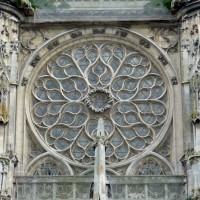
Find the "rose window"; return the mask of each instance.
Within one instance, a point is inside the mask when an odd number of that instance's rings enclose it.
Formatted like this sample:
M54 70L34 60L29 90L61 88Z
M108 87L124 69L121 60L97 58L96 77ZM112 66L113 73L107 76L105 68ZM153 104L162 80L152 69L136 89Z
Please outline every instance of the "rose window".
M138 154L145 151L159 136L163 130L167 117L167 91L163 75L158 70L151 60L146 57L140 52L128 46L119 43L99 41L95 43L85 43L79 44L65 50L54 57L43 67L38 76L34 81L34 86L32 92L32 117L37 134L42 138L43 142L55 152L63 156L72 162L83 164L92 164L94 161L94 149L92 145L97 131L97 122L100 117L104 119L104 123L106 139L106 160L107 164L118 163L132 158Z

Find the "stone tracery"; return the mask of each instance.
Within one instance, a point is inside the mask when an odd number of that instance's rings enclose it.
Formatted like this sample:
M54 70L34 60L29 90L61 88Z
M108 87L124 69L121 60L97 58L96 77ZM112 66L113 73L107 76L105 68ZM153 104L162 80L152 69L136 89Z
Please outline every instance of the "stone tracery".
M87 164L92 164L94 157L94 149L90 146L95 136L97 121L100 115L102 116L105 122L105 133L108 143L106 151L106 158L107 164L117 163L130 158L134 155L144 151L158 136L167 118L167 112L166 108L167 104L167 91L163 77L158 71L152 62L138 51L125 45L119 43L99 41L95 43L84 43L80 45L75 45L72 49L67 49L47 63L40 72L38 77L35 82L32 92L33 96L33 120L40 135L49 146L56 151L72 160ZM104 93L105 97L112 99L112 108L110 104L105 110L103 105L99 104L102 114L95 115L88 107L85 102L91 92L98 89L108 91Z

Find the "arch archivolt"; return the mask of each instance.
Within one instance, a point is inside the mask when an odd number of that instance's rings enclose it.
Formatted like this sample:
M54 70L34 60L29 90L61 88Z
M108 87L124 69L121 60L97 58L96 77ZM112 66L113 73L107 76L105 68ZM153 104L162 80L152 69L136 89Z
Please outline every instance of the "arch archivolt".
M44 166L46 163L51 164L58 168L55 170L60 170L60 173L64 173L61 175L73 175L73 171L68 163L55 157L55 156L47 152L40 155L35 158L26 166L25 173L26 175L30 175L31 176L38 171L39 171L42 165ZM58 174L56 175L60 175L62 174Z

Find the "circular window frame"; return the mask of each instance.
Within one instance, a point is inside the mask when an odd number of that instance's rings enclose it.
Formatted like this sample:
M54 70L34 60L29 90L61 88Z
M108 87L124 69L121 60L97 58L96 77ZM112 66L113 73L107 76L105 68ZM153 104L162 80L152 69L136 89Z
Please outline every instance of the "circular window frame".
M56 51L51 51L48 55L44 55L42 60L40 63L40 67L35 68L33 74L31 74L30 81L29 81L27 86L25 102L26 104L26 114L29 126L40 143L47 151L57 155L59 157L65 160L69 163L78 165L79 166L85 167L85 165L83 164L77 163L60 154L56 152L50 147L45 143L35 128L35 127L32 120L31 111L30 101L31 99L31 91L32 85L39 72L46 64L51 58L62 52L62 50L72 47L76 44L78 44L82 43L86 41L88 42L101 41L110 41L124 44L125 45L129 46L141 52L153 62L156 67L162 75L163 76L166 87L169 92L167 92L168 97L167 100L168 100L167 105L169 105L169 108L167 110L167 115L166 113L167 118L164 126L163 126L161 131L159 135L154 142L150 145L142 152L132 157L125 161L118 163L109 164L110 167L115 166L122 166L133 161L133 160L137 159L137 157L145 154L153 150L161 141L164 137L170 125L171 119L172 121L173 105L173 89L170 80L171 75L175 75L174 74L173 70L165 70L165 68L161 66L158 59L155 59L155 55L156 53L154 49L150 51L146 51L145 49L140 46L136 45L135 43L131 43L125 39L117 38L119 37L101 36L94 36L94 35L91 37L87 36L80 39L77 39L68 43L67 41L63 44L57 47ZM134 37L134 34L131 36ZM159 47L155 47L156 49Z

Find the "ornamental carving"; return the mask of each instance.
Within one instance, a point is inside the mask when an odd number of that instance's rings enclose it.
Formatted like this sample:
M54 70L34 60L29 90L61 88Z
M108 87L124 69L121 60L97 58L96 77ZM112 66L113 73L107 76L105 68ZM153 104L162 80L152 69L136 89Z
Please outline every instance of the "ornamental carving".
M175 27L172 27L168 28L151 28L149 33L149 37L160 47L164 49L168 54L172 54L177 52L178 50L178 29Z
M97 113L102 112L103 112L112 106L113 102L113 98L109 91L106 89L100 88L96 88L92 90L91 90L86 98L86 103L90 109Z
M182 33L181 46L184 57L183 59L184 65L186 65L190 71L189 72L188 76L189 79L194 75L195 71L200 69L199 61L200 59L200 45L199 40L200 42L199 32L200 32L198 24L200 23L200 18L198 14L195 15L191 16L190 16L182 21L182 25L181 29Z

